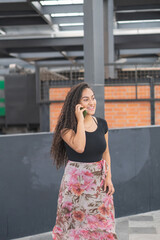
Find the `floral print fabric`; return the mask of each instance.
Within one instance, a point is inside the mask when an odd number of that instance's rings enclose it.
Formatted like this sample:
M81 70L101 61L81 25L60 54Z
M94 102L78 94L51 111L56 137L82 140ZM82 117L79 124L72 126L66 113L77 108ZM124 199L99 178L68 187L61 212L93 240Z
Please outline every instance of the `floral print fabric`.
M113 195L109 196L107 194L103 189L104 181L108 170L108 166L105 160L101 159L100 161L88 163L84 162L77 162L68 160L61 182L57 204L57 212L56 223L53 229L52 234L53 240L116 240L117 236L115 232L115 214L113 200Z

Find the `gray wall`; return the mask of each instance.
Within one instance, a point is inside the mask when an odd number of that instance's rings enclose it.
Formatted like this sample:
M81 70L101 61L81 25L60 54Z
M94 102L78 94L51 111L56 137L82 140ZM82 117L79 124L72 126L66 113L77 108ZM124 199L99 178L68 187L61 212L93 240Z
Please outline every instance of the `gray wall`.
M55 221L58 191L63 171L63 169L58 170L53 166L52 161L49 156L49 154L52 138L52 134L46 133L48 134L39 133L41 134L25 134L2 136L0 138L0 212L0 240L11 239L38 233L50 231Z
M36 97L35 93L36 91L36 87L35 74L10 74L5 76L5 100L6 108L5 125L28 125L30 124L39 125L39 106L36 102Z
M53 134L51 133L39 133L37 134L24 134L0 136L0 239L5 240L44 232L51 231L55 223L57 203L58 193L61 179L63 174L64 167L57 171L49 155ZM141 128L115 129L109 130L109 144L112 166L112 179L116 190L114 195L115 211L117 217L149 211L155 210L160 208L160 190L159 186L160 178L160 149L159 145L160 139L160 126L153 126Z

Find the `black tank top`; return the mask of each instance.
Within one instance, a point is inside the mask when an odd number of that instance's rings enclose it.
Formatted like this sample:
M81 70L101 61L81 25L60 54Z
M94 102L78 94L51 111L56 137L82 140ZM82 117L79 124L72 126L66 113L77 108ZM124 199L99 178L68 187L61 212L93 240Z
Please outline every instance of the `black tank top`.
M102 118L97 117L97 123L94 118L93 118L97 125L97 127L95 131L91 132L85 131L86 135L86 144L85 149L83 153L79 153L75 151L64 141L64 142L66 149L67 155L69 160L79 162L96 162L101 160L102 158L103 152L105 151L106 147L106 143L105 136L103 136L107 133L108 129L108 125L106 120Z

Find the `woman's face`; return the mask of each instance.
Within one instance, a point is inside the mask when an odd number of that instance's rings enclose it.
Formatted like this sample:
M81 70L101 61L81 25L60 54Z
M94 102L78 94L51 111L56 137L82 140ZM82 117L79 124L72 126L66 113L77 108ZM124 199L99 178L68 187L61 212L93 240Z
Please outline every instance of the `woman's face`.
M96 101L94 93L90 88L86 88L82 91L82 95L80 100L80 104L87 109L87 113L91 115L94 115L95 114L96 106Z

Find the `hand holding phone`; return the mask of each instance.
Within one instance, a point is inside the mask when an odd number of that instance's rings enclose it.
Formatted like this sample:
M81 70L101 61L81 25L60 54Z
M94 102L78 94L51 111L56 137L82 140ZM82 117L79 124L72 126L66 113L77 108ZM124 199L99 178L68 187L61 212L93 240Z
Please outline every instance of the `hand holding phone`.
M87 114L87 111L85 109L83 112L84 119ZM84 108L82 107L81 107L80 110Z

